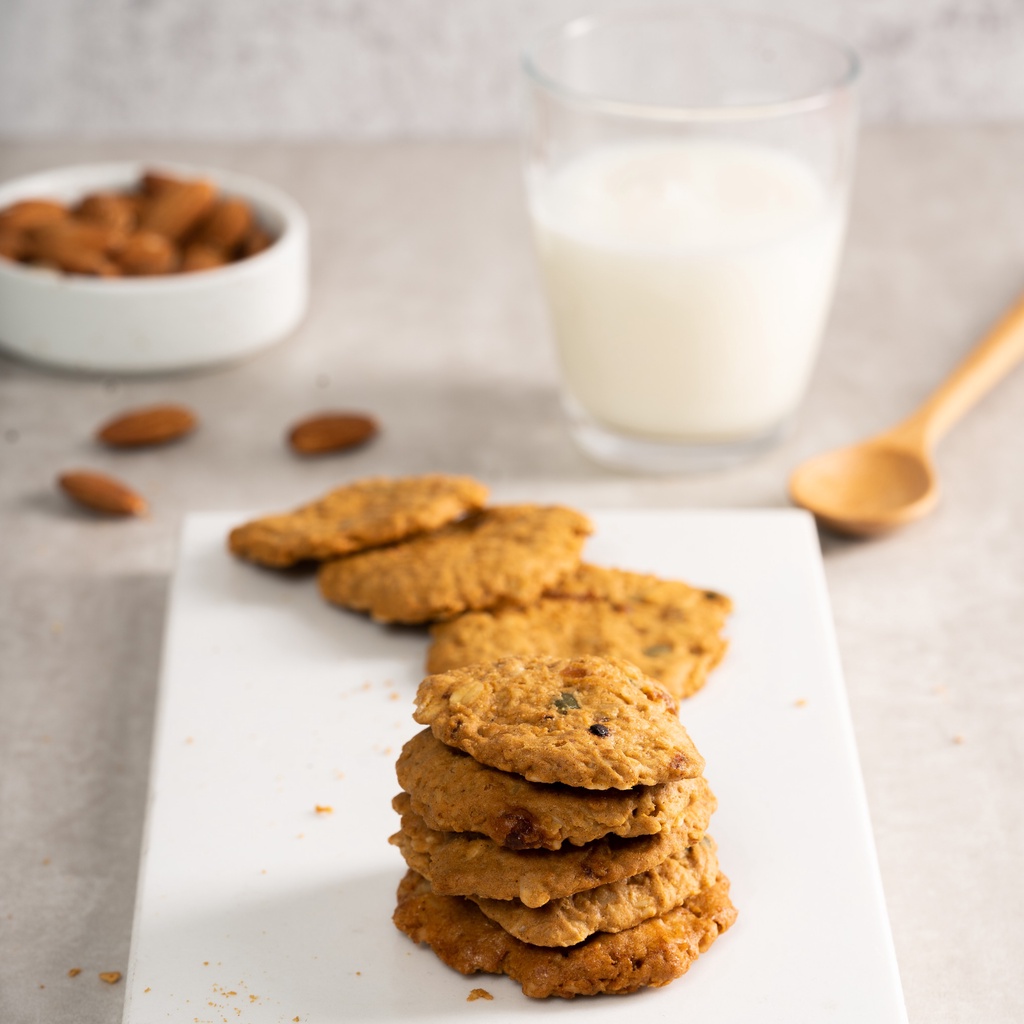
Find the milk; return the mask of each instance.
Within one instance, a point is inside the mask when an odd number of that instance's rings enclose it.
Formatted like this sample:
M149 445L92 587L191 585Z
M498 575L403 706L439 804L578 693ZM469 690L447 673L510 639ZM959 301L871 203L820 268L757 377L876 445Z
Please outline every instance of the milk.
M795 411L811 372L831 297L844 221L839 198L830 201L812 169L790 154L752 144L710 141L609 145L528 182L530 206L567 392L590 417L612 430L664 440L725 441L754 437L777 428Z

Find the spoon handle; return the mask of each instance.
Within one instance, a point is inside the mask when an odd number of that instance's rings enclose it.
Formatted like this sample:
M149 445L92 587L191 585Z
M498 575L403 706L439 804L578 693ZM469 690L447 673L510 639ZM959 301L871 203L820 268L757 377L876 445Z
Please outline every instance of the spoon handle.
M940 439L953 425L1024 358L1024 296L1021 296L963 361L915 413L897 428L899 432L920 437L929 447Z

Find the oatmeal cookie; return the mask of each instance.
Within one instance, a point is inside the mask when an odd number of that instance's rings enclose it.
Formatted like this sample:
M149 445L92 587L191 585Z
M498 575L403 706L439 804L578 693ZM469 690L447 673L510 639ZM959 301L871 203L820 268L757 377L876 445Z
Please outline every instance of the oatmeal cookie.
M701 777L624 790L588 790L561 785L528 782L521 776L486 766L461 751L438 741L427 728L406 743L396 765L399 784L410 795L412 808L435 831L478 832L511 849L558 848L565 842L579 846L610 833L626 838L658 833L664 829L706 827L708 783Z
M445 964L464 974L484 972L508 975L521 984L525 995L539 998L555 995L567 998L600 993L624 994L646 986L662 986L685 973L700 953L706 952L719 935L731 926L737 914L728 896L729 882L724 875L676 908L622 932L597 934L573 947L554 949L529 945L518 940L484 915L470 900L436 894L428 881L410 870L399 886L397 908L392 919L398 928L416 942L428 944Z
M545 589L579 564L582 545L593 528L585 516L568 508L522 505L493 507L477 513L460 522L396 545L328 562L320 570L319 581L322 594L329 601L354 610L367 612L379 622L418 623L448 618L467 610L488 608L505 599L527 604L536 600Z
M480 664L425 678L417 689L415 720L429 726L440 741L457 747L487 765L521 775L533 782L556 783L591 789L623 789L700 776L705 764L676 715L678 705L669 693L626 661L593 657L565 659L512 657L490 664Z
M551 901L539 908L529 908L517 900L496 900L473 896L469 897L485 915L521 941L534 945L561 947L575 945L597 932L619 932L634 927L644 921L664 914L715 881L719 869L713 840L706 835L700 842L679 854L670 857L649 871L570 896Z
M401 830L388 840L398 847L410 867L430 879L435 892L448 895L474 895L501 900L518 899L528 907L538 907L550 901L643 873L700 841L718 802L709 791L701 804L702 812L692 825L628 840L609 835L580 847L566 846L556 851L537 849L520 851L508 849L479 834L434 831L428 828L422 818L413 812L409 795L401 792L393 799L393 806L401 816Z
M584 564L547 590L536 604L525 607L506 604L487 611L471 612L432 627L432 645L427 654L427 672L436 673L512 655L547 655L563 657L595 655L617 657L631 662L681 700L702 688L709 673L721 660L728 644L721 632L731 608L730 600L717 592L697 589L683 582Z
M482 507L487 497L487 487L470 478L434 474L422 476L392 479L383 477L361 480L334 490L319 500L286 513L260 518L233 529L229 536L229 549L239 557L271 567L287 567L305 560L322 560L392 543L425 531L434 530Z

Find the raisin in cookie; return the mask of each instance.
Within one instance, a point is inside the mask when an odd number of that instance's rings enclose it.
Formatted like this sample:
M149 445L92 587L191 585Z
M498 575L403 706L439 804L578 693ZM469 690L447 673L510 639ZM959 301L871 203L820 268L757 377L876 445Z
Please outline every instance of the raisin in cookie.
M593 657L565 659L513 657L426 677L417 689L415 720L430 727L439 741L458 747L482 763L523 776L532 782L555 783L590 789L623 789L700 776L705 764L677 717L677 704L670 694L626 661Z
M482 507L486 500L487 487L470 478L435 474L408 478L375 478L358 481L335 490L318 500L288 513L264 517L234 528L229 535L229 549L239 557L271 567L287 567L305 560L322 560L392 543L422 532L436 529Z

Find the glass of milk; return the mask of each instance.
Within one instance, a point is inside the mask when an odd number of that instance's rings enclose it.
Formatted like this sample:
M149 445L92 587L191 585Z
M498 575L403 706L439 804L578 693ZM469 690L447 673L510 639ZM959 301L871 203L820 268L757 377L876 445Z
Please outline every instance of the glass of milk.
M530 214L562 372L564 405L574 437L586 452L607 465L650 472L684 472L732 464L767 449L791 427L814 366L830 304L843 236L855 140L857 59L848 48L785 22L687 7L632 7L577 18L538 37L525 52L526 104L525 169Z

